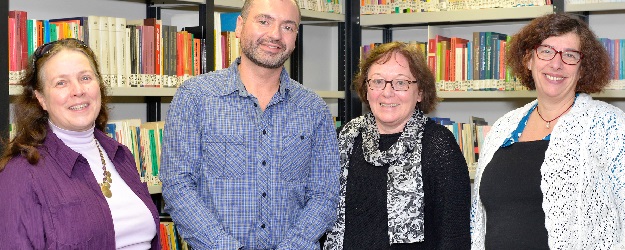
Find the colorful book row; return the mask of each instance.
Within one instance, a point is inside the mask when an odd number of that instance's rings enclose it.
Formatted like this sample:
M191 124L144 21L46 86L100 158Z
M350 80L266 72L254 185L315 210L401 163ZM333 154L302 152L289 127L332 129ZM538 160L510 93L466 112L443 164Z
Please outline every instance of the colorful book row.
M433 120L449 129L453 134L463 154L469 170L474 172L478 161L480 149L482 146L484 139L490 130L491 126L482 118L470 116L470 123L463 123L451 121L449 118L432 117Z
M13 10L9 12L9 58L10 84L16 84L27 65L29 57L38 46L64 38L74 38L84 41L94 51L99 62L104 81L114 87L175 87L187 77L206 72L204 52L204 39L201 39L202 33L198 34L191 27L178 31L176 26L164 25L160 21L153 18L138 20L128 20L124 18L97 16L90 16L43 20L28 19L28 12Z
M364 15L387 14L403 13L424 12L450 11L461 10L485 9L494 8L508 8L528 6L535 6L552 5L552 0L512 0L508 1L492 0L456 0L452 1L442 0L361 0L361 6L360 13Z

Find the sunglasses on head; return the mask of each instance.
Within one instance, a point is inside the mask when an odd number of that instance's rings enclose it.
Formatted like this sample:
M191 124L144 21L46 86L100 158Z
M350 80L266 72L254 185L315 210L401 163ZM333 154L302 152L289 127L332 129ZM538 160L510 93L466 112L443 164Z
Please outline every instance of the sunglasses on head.
M72 38L64 38L66 39L62 39L47 43L40 46L34 51L32 58L32 63L33 69L36 68L36 62L45 55L50 52L50 50L55 46L53 45L60 42L75 41L79 47L88 48L88 46L82 41L78 39Z

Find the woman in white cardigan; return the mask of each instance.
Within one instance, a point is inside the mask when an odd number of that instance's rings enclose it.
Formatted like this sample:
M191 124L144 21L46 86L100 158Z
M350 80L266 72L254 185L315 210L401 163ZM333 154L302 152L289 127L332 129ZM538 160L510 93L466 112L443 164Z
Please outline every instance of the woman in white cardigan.
M511 111L496 122L485 140L480 157L475 181L471 215L472 249L625 249L625 124L625 112L613 106L593 99L587 94L600 92L608 83L612 72L610 59L605 49L587 25L577 18L566 14L550 14L534 20L516 34L507 47L506 62L520 82L537 93L537 99L521 108Z

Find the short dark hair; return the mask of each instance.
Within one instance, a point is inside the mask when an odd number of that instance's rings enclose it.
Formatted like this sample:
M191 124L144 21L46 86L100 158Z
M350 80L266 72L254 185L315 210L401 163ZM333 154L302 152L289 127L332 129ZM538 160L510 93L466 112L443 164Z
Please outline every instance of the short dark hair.
M369 52L364 60L361 60L359 71L355 76L353 83L353 88L355 89L363 103L368 106L367 97L367 93L368 89L366 81L368 76L368 71L373 64L379 61L383 63L389 61L397 53L402 55L407 59L409 68L411 73L416 79L420 91L422 91L422 101L417 103L415 108L419 109L426 114L434 110L438 102L434 75L428 66L423 52L415 46L400 42L392 42L376 46Z
M49 60L53 56L64 50L73 50L83 53L87 58L96 75L99 85L101 96L101 104L100 111L95 122L95 127L104 132L108 119L108 111L107 107L108 99L106 86L102 79L101 73L94 52L86 45L82 41L75 39L62 39L51 43L40 46L37 50L31 57L24 76L19 83L22 87L22 92L16 99L14 109L16 136L9 142L0 159L0 171L3 169L8 161L15 156L22 155L27 159L30 164L36 164L40 156L37 150L37 146L41 145L47 135L48 121L48 113L41 106L34 91L43 92L43 74L41 70Z
M532 90L536 89L535 83L531 72L527 66L533 55L535 46L539 45L546 39L550 37L559 36L572 32L578 36L580 40L580 46L579 50L583 53L583 57L580 63L579 71L580 77L577 83L575 92L580 93L593 93L600 92L609 82L613 73L610 58L605 48L585 22L575 16L568 14L559 14L550 14L539 17L533 20L519 31L512 39L507 48L505 56L506 62L513 74L523 85Z

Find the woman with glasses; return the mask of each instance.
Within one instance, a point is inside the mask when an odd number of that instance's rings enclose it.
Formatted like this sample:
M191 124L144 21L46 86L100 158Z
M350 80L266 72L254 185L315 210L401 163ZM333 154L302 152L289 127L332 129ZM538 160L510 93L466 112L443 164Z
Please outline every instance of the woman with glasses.
M158 232L159 220L158 213L145 184L141 182L132 156L129 149L105 135L104 131L108 118L106 89L94 53L81 41L74 39L65 39L40 46L34 53L24 78L20 81L23 91L16 99L14 110L17 135L5 147L0 163L0 249L159 249Z
M479 159L474 188L471 217L472 249L625 249L625 164L625 114L620 109L600 101L593 100L589 94L599 92L607 85L612 74L612 65L606 51L588 25L576 17L565 14L550 14L533 20L516 34L507 48L506 61L513 73L524 86L536 91L537 99L528 104L505 115L495 123L486 138Z
M469 221L470 201L470 180L466 163L453 135L448 129L435 123L424 115L434 109L437 101L434 76L429 69L422 52L407 44L394 42L378 46L361 62L360 69L353 84L361 100L370 108L371 112L352 120L344 126L339 135L339 146L342 170L338 218L324 245L324 249L470 249Z

